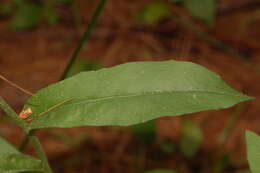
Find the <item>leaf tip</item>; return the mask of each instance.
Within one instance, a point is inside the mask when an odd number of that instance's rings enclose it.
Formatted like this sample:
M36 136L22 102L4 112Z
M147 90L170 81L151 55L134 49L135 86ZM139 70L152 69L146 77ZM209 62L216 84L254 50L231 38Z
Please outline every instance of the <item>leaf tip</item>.
M243 101L247 101L254 100L256 98L254 97L253 97L242 94L241 97L241 103Z

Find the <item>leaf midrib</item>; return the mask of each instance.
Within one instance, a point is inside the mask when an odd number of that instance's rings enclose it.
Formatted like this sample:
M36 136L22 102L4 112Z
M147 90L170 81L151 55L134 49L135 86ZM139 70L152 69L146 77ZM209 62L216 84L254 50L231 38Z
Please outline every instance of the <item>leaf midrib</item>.
M117 95L107 97L103 97L95 99L83 99L79 101L71 103L72 104L68 103L60 107L60 108L64 107L68 107L74 105L85 103L95 103L100 101L111 100L121 98L128 98L139 97L148 96L164 94L169 93L205 93L218 95L222 95L236 97L241 97L241 95L240 94L234 95L236 94L231 94L223 92L210 91L194 90L176 90L174 91L153 91L136 94ZM74 100L72 97L72 101Z

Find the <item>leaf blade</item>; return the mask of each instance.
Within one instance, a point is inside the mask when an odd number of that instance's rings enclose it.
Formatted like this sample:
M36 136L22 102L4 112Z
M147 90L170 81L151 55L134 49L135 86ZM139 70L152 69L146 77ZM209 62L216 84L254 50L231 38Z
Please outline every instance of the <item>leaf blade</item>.
M26 107L31 107L34 113L34 116L44 111L62 101L71 98L72 100L49 112L32 122L31 127L32 129L48 127L71 127L85 125L132 125L151 120L162 116L179 115L211 109L225 108L233 105L239 102L250 99L249 97L242 95L225 84L218 75L198 65L189 62L169 61L163 62L138 62L128 63L109 68L91 72L84 72L79 74L41 90L34 96L28 100Z
M21 153L17 150L10 144L7 141L0 137L0 171L1 173L14 172L33 171L43 171L42 166L42 162L39 160L27 155L25 155Z
M15 147L14 147L10 144L4 139L0 137L0 154L12 153L16 154L20 152L16 150Z

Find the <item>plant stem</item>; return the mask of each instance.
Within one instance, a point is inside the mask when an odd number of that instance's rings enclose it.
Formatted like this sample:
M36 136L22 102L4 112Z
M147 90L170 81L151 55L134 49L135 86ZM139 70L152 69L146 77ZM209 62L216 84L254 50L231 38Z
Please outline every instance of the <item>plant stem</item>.
M6 82L10 85L18 89L28 95L33 96L34 94L23 88L19 86L13 82L5 78L4 76L0 75L0 79L4 80Z
M100 1L96 9L86 30L80 40L80 41L77 46L71 57L69 62L62 75L60 79L61 80L65 79L69 71L73 65L85 42L88 38L95 25L97 21L97 19L101 13L102 10L105 4L106 0L100 0ZM19 148L22 152L27 145L29 140L29 136L27 135L22 142Z
M94 13L88 26L86 30L82 36L78 44L71 57L69 62L62 75L60 79L61 80L65 79L69 71L73 65L79 54L85 42L89 37L89 36L95 25L97 21L97 19L100 15L106 1L107 0L100 0L100 1Z
M28 125L24 120L20 119L13 109L0 97L0 108L2 108L5 112L12 120L16 122L16 124L20 126L26 133L32 143L35 150L42 162L44 167L44 172L47 173L52 173L52 171L50 167L46 156L44 152L38 139L34 134L32 130L31 132L30 129Z
M29 134L29 138L34 147L35 150L39 157L43 163L43 168L44 166L45 173L52 173L52 171L49 165L48 160L42 148L41 144L39 140L35 135L31 134L30 136Z
M19 151L23 152L21 151L25 151L24 150L27 145L29 141L29 136L33 135L35 131L36 130L31 130L26 136L23 140L19 146L18 150L19 148Z
M26 122L19 118L18 116L3 99L4 98L0 97L0 108L2 108L11 119L26 132L26 134L29 134L33 132L33 131L31 132L30 133L27 125ZM29 140L28 135L26 135L25 139L22 142L19 147L19 150L22 151L23 151Z
M23 141L20 146L20 150L23 150L26 146L29 140L30 140L33 145L36 152L43 163L44 167L45 173L52 173L52 171L50 167L46 156L38 139L34 134L35 131L30 131L28 125L21 119L18 116L2 98L0 96L0 106L7 114L12 119L25 131L27 135L25 139ZM59 80L63 80L67 75L70 69L73 65L81 50L85 42L89 37L90 34L93 29L102 10L106 1L107 0L100 0L99 4L95 11L87 28L80 40L80 41L71 57L71 58L63 74ZM16 85L15 85L2 76L0 76L0 78L6 81L10 84L21 90L27 94L32 96L33 94Z
M19 117L13 109L4 101L2 97L0 97L0 108L2 108L9 117L19 126L27 133L29 132L29 129L25 121L19 118Z

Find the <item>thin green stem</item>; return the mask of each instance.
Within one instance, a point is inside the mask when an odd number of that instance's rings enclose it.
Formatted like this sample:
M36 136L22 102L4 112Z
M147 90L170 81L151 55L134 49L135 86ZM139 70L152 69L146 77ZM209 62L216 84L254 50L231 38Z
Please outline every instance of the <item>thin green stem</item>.
M76 48L71 57L69 62L62 75L60 79L61 80L65 79L69 71L73 65L81 50L85 42L89 37L89 36L95 25L99 16L100 15L103 8L105 4L106 0L100 0L100 1L96 9L86 30L80 40ZM26 136L22 142L19 148L20 148L20 152L21 150L22 152L27 145L29 140L28 138L30 137Z
M24 120L20 119L13 109L0 97L0 108L2 108L9 117L18 125L24 130L32 143L35 150L42 162L44 167L44 172L47 173L52 173L52 171L49 165L47 158L45 154L37 137L35 136L34 136L33 132L34 131L30 132L30 129L28 125Z
M35 135L31 134L32 135L29 135L30 142L32 143L37 154L43 163L43 168L44 166L45 173L52 173L52 171L49 165L48 160L42 148L41 144L39 140Z
M19 118L19 117L13 109L4 101L2 97L0 97L0 108L2 108L7 115L8 116L19 126L27 133L29 132L29 129L26 123L26 122Z
M99 16L100 16L102 10L106 1L107 0L100 0L100 1L94 13L88 26L86 30L82 36L76 48L71 57L69 62L62 75L60 79L61 80L65 79L69 71L73 65L79 54L85 42L89 37L89 36L95 25Z
M31 130L26 136L19 146L18 150L19 148L19 152L20 150L21 152L24 151L29 141L29 137L30 135L34 135L35 130Z
M29 139L33 145L35 150L42 161L44 166L44 169L46 173L52 173L52 171L50 167L46 156L38 139L34 134L35 131L30 131L28 126L25 121L24 121L18 117L18 116L2 98L0 96L0 107L6 112L8 116L12 119L25 131L27 135L23 142L21 143L20 148L22 150L25 148L28 143ZM81 50L85 42L89 37L90 34L93 29L102 10L106 1L107 0L100 0L99 4L95 11L87 28L80 40L80 41L71 57L71 58L63 74L59 80L63 80L67 75L70 69L73 65Z

